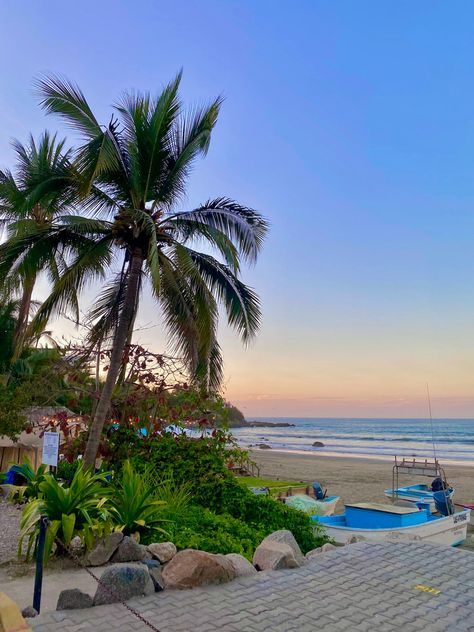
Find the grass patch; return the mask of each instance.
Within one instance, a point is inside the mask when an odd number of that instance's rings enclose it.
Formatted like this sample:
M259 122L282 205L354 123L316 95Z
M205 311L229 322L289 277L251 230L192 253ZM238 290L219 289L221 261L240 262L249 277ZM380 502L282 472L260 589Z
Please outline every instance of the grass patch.
M249 487L267 487L272 490L279 491L284 491L290 487L302 487L308 484L300 481L290 481L269 479L254 477L240 476L242 477L236 477L239 482L243 485Z

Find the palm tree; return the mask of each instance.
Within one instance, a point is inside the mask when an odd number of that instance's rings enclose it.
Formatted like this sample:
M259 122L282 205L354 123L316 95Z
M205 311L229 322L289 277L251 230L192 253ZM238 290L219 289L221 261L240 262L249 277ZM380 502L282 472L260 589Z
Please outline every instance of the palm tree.
M82 285L91 273L98 274L119 252L122 260L121 270L105 285L91 313L93 324L89 341L94 344L111 335L112 349L107 375L95 413L84 458L88 465L94 464L103 427L134 323L145 278L159 305L174 349L185 358L195 379L206 389L215 389L222 379L222 359L216 336L219 301L226 307L228 323L236 329L245 343L258 331L260 313L258 296L238 279L241 262L256 260L267 230L267 224L260 214L225 197L210 200L191 211L177 212L176 208L184 196L191 167L198 156L206 155L221 104L220 97L207 106L185 113L178 96L181 73L155 98L143 93L125 94L116 106L108 124L100 125L80 89L70 82L54 77L44 77L38 85L42 105L48 113L58 114L83 137L83 143L77 151L75 163L83 199L83 217L66 217L56 231L71 231L93 243L87 262L79 258L68 267L37 314L36 321L48 318L52 312L66 306L77 287ZM219 253L220 259L195 249L202 242Z
M30 135L29 144L25 146L18 141L13 141L17 162L15 176L10 170L0 171L0 221L6 229L11 245L18 239L23 239L32 234L45 233L58 215L65 212L71 200L72 186L70 167L71 150L65 150L65 140L56 141L56 137L44 132L37 143ZM18 258L15 265L6 270L2 277L2 288L14 285L21 288L21 292L12 342L13 348L13 358L17 358L21 353L25 340L26 331L31 309L33 292L39 272L45 269L53 281L57 280L63 260L59 248L52 252L41 246L37 246L36 250L30 253L28 258Z
M14 300L9 299L6 301L0 303L0 376L7 371L10 365L13 352L13 341L14 333L17 323L18 302Z

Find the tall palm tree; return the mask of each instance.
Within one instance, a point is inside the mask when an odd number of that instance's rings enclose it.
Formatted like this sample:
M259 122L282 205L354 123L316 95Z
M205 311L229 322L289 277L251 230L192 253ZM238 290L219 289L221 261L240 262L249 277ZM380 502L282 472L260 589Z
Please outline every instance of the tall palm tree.
M216 336L219 301L226 307L228 323L238 331L244 343L254 336L259 326L260 313L258 296L238 279L241 261L255 261L266 233L267 224L260 214L225 197L210 200L192 211L176 212L177 206L184 196L191 167L198 156L206 155L221 104L220 97L207 106L185 113L178 96L181 73L155 98L143 93L125 94L116 106L108 124L100 125L80 89L69 82L52 76L41 79L38 86L42 105L48 113L58 114L83 137L83 143L76 153L75 165L80 181L84 218L66 217L59 230L73 231L94 243L85 266L83 260L74 261L60 278L35 319L40 321L68 304L77 287L83 284L91 272L100 273L117 252L122 253L122 268L103 289L91 313L94 325L91 332L92 344L111 334L112 348L106 380L94 415L84 459L90 466L95 462L99 441L136 315L144 279L148 280L175 349L186 359L195 378L206 388L216 388L222 379L222 359ZM217 251L220 259L195 249L200 242Z
M65 212L72 199L72 182L70 168L71 150L65 148L65 140L58 141L46 131L41 136L37 144L31 135L26 147L17 140L12 141L17 161L15 175L10 170L0 171L0 221L12 241L25 238L32 234L44 233L52 224L57 216ZM43 247L38 247L26 258L20 258L2 277L2 286L15 285L20 287L20 298L12 343L14 359L20 355L25 339L26 330L31 309L33 291L40 271L46 270L52 280L56 281L63 261L61 251L57 249L52 252Z

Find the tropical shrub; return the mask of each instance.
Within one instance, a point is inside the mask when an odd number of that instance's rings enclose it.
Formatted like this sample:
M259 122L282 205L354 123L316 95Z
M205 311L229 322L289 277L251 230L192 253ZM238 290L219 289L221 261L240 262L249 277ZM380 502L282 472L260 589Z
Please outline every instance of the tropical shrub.
M65 481L70 484L78 468L81 464L81 460L75 460L70 462L65 459L59 461L54 476L58 479Z
M40 497L28 503L23 510L20 523L19 555L21 555L24 541L27 540L26 558L28 559L37 534L41 517L46 516L49 522L46 539L45 550L45 562L49 559L55 540L63 548L67 548L75 535L79 535L86 541L90 541L86 533L94 528L95 522L108 522L109 516L106 504L109 493L105 473L93 474L81 465L76 471L69 487L50 475L46 475L44 481L39 484Z
M118 531L122 531L127 535L134 534L139 540L141 533L148 532L156 534L156 532L164 533L162 526L164 521L160 510L165 502L154 497L156 490L149 482L147 477L136 471L128 461L126 461L121 472L113 482L109 503L109 514Z
M174 542L178 549L184 549L188 548L204 550L208 552L225 554L230 553L238 553L243 555L251 561L254 551L265 535L264 531L257 529L253 526L246 523L227 514L217 515L208 509L197 506L191 506L179 522L173 520L167 525L168 537ZM168 513L165 508L163 515L172 519L173 515Z
M327 539L322 530L318 530L306 515L269 498L255 495L240 484L226 466L227 458L236 452L235 448L227 450L224 433L195 439L182 434L165 433L161 436L142 444L137 455L132 458L137 470L149 468L156 472L158 476L171 478L175 484L188 484L193 504L202 506L217 514L223 514L239 520L265 535L280 529L289 529L294 535L302 550L306 552L324 543Z

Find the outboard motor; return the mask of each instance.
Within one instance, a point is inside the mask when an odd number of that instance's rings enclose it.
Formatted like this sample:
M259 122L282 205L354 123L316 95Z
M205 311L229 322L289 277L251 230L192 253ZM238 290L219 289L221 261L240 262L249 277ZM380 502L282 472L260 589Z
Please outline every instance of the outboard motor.
M434 492L433 495L434 500L436 509L441 515L446 516L454 514L454 507L452 501L450 497L450 489L442 489L444 490Z
M438 477L433 480L431 484L431 488L432 492L437 492L442 491L448 489L448 487L446 483L439 477Z
M316 481L314 481L312 485L315 498L315 499L319 500L323 500L325 496L325 494L320 484Z

